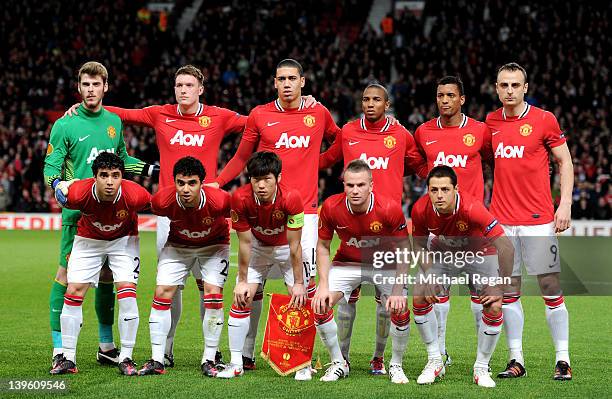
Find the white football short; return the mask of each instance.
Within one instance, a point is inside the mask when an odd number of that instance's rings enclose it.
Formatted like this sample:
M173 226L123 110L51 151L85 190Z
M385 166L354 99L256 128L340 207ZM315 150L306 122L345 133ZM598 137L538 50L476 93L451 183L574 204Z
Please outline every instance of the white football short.
M505 233L511 241L515 249L514 256L514 264L512 276L522 276L521 263L525 264L528 275L539 275L558 272L561 272L560 259L560 253L558 240L554 230L554 222L538 225L502 225Z
M157 272L157 285L184 286L189 275L190 271L196 270L204 282L222 288L226 281L229 270L229 261L230 247L226 244L219 244L201 247L175 247L168 244L162 249L158 263Z
M286 285L293 286L295 281L292 267L290 259L290 252L289 245L273 246L263 246L258 240L254 239L253 240L247 278L247 283L257 283L262 284L267 278L273 278L282 277ZM309 268L304 265L304 275L307 285Z
M139 236L125 236L111 241L91 239L76 235L74 241L72 252L68 262L67 277L68 283L84 283L97 284L102 266L106 260L113 274L113 280L116 282L127 282L137 284L140 271L139 240Z
M369 265L365 265L355 262L339 262L333 261L330 269L328 278L329 292L342 292L345 301L348 302L352 291L363 283L374 285L381 297L381 301L385 302L387 297L391 295L394 281L390 279L396 275L395 270L376 269ZM404 287L403 295L408 294Z
M316 277L316 249L318 237L318 222L319 216L316 214L304 214L304 225L302 229L301 239L302 253L302 259L305 267L309 267L309 275L312 277Z

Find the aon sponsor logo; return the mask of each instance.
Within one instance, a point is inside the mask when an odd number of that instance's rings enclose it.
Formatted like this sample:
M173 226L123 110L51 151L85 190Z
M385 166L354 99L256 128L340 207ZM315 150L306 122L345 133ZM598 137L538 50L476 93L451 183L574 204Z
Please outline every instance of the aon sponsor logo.
M257 232L261 234L269 236L274 235L281 234L284 230L284 225L274 229L266 228L265 229L260 226L255 226L254 229Z
M434 163L434 167L436 166L443 165L448 166L453 168L458 167L466 168L466 166L468 155L457 155L449 154L447 155L443 152L439 152L436 159Z
M385 170L388 168L389 158L387 157L368 157L366 153L362 153L359 159L360 159L367 163L370 168L373 169L381 169Z
M206 237L210 232L211 228L208 229L203 231L193 231L193 232L186 229L180 230L179 233L182 234L191 239L194 239Z
M106 232L110 232L114 231L118 229L122 226L123 222L117 224L111 225L103 225L99 222L94 222L93 225L101 231Z
M170 141L170 144L173 145L177 144L183 146L199 146L199 147L203 146L205 135L197 135L186 133L182 130L178 130Z
M504 146L502 141L500 142L495 151L494 158L523 158L524 150L525 146Z
M96 147L93 147L90 152L89 156L86 160L87 164L91 164L97 157L100 153L105 152L115 153L115 148L103 149L98 150Z
M308 148L310 140L310 136L290 136L286 133L282 133L279 139L275 144L275 148L282 148L280 147L289 148Z
M380 245L380 238L359 240L354 237L351 237L347 242L347 246L352 246L356 248L371 248Z
M460 248L468 246L470 240L466 237L454 237L452 238L441 235L437 237L441 243L447 247Z

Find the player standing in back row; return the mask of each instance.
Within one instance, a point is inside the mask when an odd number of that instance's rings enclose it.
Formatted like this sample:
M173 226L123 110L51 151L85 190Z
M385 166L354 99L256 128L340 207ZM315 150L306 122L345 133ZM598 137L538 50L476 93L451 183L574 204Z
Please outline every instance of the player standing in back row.
M255 107L248 116L246 128L236 153L218 177L216 181L221 187L241 173L249 157L255 151L271 151L276 153L282 161L282 179L279 184L281 188L295 189L301 193L304 206L304 223L301 240L304 266L310 269L311 282L308 290L314 290L315 258L315 251L317 239L318 177L318 164L321 145L323 138L331 142L339 131L328 109L318 102L314 108L305 108L304 100L301 96L301 91L305 84L302 66L294 59L284 59L277 65L274 83L278 96L275 101ZM252 303L250 336L254 338L261 309L261 299ZM299 371L296 378L300 379L305 371Z
M490 130L486 125L467 116L461 112L461 108L465 101L463 82L456 76L445 76L437 82L436 95L436 100L439 116L420 125L415 132L415 139L418 149L426 159L429 172L436 166L445 165L451 167L457 173L459 191L470 195L482 203L484 196L484 181L482 167L482 160L491 158L491 137ZM446 345L446 329L448 314L450 309L449 292L448 288L438 296L438 302L433 304L438 324L438 341L445 365L451 365L451 359L447 352ZM480 303L478 295L471 295L471 309L474 316L476 331L478 331L483 308Z
M520 300L521 278L521 263L525 264L528 273L537 277L546 307L546 317L556 351L554 380L570 380L572 376L569 354L569 318L560 286L560 258L557 234L569 228L571 220L571 204L574 178L572 161L565 137L552 113L526 103L524 97L528 89L527 74L523 67L515 63L502 65L497 74L496 90L503 107L487 115L486 122L491 130L495 164L493 194L490 210L503 226L506 234L512 240L516 251L512 281L512 292L505 292L503 309L510 360L505 371L498 374L498 378L513 378L525 376L525 372L522 348L522 336L524 316ZM549 152L559 165L561 198L558 210L554 211L550 185Z

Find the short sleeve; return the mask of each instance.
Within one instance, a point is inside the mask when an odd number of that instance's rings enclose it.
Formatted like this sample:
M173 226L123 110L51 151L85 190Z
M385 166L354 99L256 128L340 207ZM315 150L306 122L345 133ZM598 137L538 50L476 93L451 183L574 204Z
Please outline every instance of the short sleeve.
M543 116L544 122L544 128L543 137L544 143L547 147L552 148L559 146L567 142L564 134L561 130L557 120L555 116L551 113L546 111Z
M428 236L428 234L424 212L422 204L423 202L422 200L418 200L415 204L412 209L411 215L412 223L412 232L413 236L424 237Z
M249 225L245 210L244 202L240 194L237 190L231 197L231 208L230 215L231 213L232 226L236 231L240 232L244 232L250 230L250 225Z
M288 192L286 200L286 213L288 214L287 223L287 228L295 230L302 228L304 224L304 211L303 202L298 192L292 190Z

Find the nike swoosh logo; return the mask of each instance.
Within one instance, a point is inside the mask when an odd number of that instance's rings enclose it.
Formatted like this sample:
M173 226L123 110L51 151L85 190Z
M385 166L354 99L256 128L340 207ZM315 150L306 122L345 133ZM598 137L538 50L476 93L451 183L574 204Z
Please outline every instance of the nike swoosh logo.
M501 132L499 131L494 131L493 133L492 131L492 135L495 135Z
M175 120L177 119L172 119L166 118L166 123L169 123L177 121Z
M267 125L269 127L273 126L280 123L281 122L268 122Z
M415 324L419 325L423 325L424 324L428 322L426 321L425 321L421 323L415 321Z
M409 326L408 326L405 328L401 329L396 327L396 330L399 331L405 331L409 329Z
M222 325L225 323L221 321L222 322L217 322L216 325Z
M149 321L149 324L159 324L160 322L153 321Z
M428 228L428 231L433 231L438 230L438 228Z
M131 318L124 318L124 321L127 321L125 322L137 319L139 317L135 317Z
M499 334L500 333L495 333L493 334L487 333L485 330L484 334L490 336L495 336Z
M60 309L52 309L52 312L57 313L61 313L62 310Z
M359 143L359 141L353 142L349 141L349 146L352 146Z
M228 327L240 327L236 325L232 325L228 323Z
M345 229L349 226L336 226L336 229Z
M426 145L429 145L437 142L439 140L436 140L432 141L426 141Z
M81 142L88 138L89 137L91 136L89 135L83 137L79 137L78 141Z

